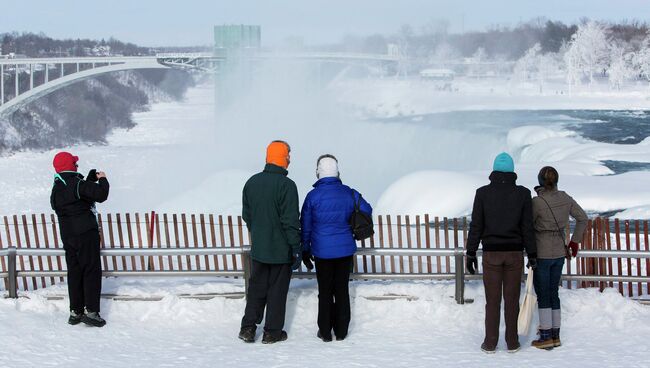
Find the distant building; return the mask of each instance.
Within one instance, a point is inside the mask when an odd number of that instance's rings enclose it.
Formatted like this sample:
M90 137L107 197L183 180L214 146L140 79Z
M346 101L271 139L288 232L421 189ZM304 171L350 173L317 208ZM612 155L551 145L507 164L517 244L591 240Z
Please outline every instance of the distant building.
M111 54L111 47L107 45L101 46L103 45L96 45L96 46L92 48L91 52L93 56L103 56L101 57L110 56Z
M391 43L387 45L387 55L390 56L396 57L400 56L399 53L399 48L397 44L396 44Z
M446 81L450 81L454 79L455 73L453 70L447 69L425 69L419 72L421 79L428 80Z
M421 70L419 74L421 79L432 83L435 89L443 91L452 91L452 82L454 78L456 73L452 70L448 69L435 69L431 68L427 69Z

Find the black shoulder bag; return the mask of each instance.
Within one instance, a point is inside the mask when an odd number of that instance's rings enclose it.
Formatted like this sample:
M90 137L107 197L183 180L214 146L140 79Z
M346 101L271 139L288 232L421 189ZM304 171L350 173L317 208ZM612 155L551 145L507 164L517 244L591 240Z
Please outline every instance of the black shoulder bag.
M565 236L565 232L561 229L552 209L549 203L541 196L537 196L545 202L548 208L551 213L556 224L556 226L561 237L562 238L565 251L566 258L570 260L571 258L571 252L567 244Z
M374 231L373 222L371 216L365 213L360 210L360 205L361 195L360 193L358 201L355 197L354 191L351 191L353 199L355 203L353 212L349 220L349 223L355 240L363 240L371 237L374 235Z

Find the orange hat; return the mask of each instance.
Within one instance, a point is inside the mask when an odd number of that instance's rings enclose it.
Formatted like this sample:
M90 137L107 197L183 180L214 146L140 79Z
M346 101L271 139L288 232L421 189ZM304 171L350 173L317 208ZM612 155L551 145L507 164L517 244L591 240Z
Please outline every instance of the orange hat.
M289 162L289 157L290 147L286 142L282 141L274 141L269 144L267 148L266 159L266 164L273 164L284 168L288 168Z

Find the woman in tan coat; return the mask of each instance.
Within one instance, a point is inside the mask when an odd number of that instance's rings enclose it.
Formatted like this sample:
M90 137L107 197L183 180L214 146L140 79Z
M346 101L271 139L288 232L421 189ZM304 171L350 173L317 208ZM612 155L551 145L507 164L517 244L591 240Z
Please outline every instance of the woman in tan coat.
M559 174L553 167L547 166L541 169L538 175L539 186L535 188L537 195L532 201L534 230L536 237L538 264L534 274L534 284L538 299L539 319L539 339L532 342L532 346L542 349L550 349L561 345L560 337L561 315L560 302L558 294L559 285L565 258L576 257L588 219L587 215L571 196L557 189ZM574 233L567 246L565 231L569 221L569 216L573 217L576 221Z

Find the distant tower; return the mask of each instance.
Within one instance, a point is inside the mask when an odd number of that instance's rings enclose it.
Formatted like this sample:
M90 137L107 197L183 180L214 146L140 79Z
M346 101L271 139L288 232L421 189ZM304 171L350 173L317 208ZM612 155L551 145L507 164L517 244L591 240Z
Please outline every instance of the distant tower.
M259 49L261 46L261 27L256 25L220 25L214 27L215 52L219 49L233 50L252 49Z
M232 98L238 93L243 93L249 84L252 73L252 62L251 57L258 53L261 47L261 27L258 25L219 25L214 27L214 55L225 58L218 69L215 78L216 98L217 114L219 109L225 107L232 102Z

